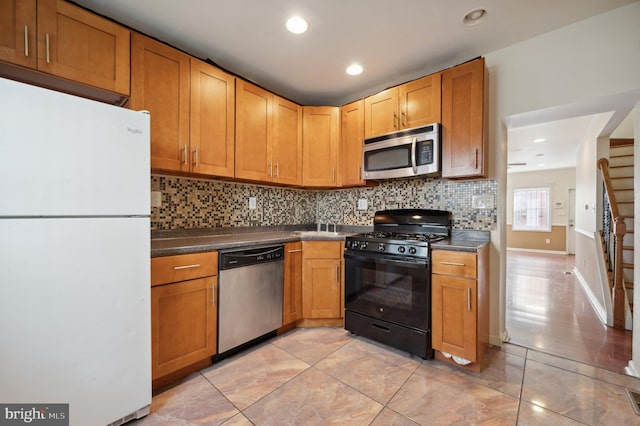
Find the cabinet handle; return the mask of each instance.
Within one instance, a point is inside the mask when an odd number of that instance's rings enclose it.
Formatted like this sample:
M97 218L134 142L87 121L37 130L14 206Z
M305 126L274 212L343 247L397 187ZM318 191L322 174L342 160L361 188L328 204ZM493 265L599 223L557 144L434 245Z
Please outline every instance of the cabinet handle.
M273 170L273 163L271 162L269 162L269 170L268 177L273 177L272 168Z
M199 150L196 146L196 149L194 151L194 159L193 166L196 166L196 168L199 164Z
M288 250L288 253L291 253L302 252L302 249L297 249L293 250Z
M405 128L406 126L406 116L404 111L401 111L401 123L400 121L401 128Z
M476 147L475 154L475 169L478 169L479 150Z
M438 262L443 265L458 266L467 266L463 263L453 262L442 261Z
M275 177L278 178L279 176L279 163L280 162L276 161L275 172Z
M398 118L396 113L394 111L393 118L393 125L394 129L398 129L398 125L397 124Z
M186 165L187 163L187 159L188 153L187 148L187 144L185 144L183 150L183 156L182 163Z
M192 264L190 265L186 265L176 266L172 268L175 270L179 270L195 268L202 266L199 264Z
M467 289L467 306L468 312L471 312L471 289L469 286Z
M335 178L335 167L333 167L331 171L331 179L332 183L335 183L336 179Z
M28 27L26 24L24 27L24 56L27 57L29 56L29 52L28 33Z
M50 37L48 31L45 35L45 40L46 58L46 63L50 63Z
M340 281L339 272L340 268L339 265L336 265L336 282L339 283Z
M212 284L211 287L212 295L211 300L212 306L216 307L215 306L215 284Z

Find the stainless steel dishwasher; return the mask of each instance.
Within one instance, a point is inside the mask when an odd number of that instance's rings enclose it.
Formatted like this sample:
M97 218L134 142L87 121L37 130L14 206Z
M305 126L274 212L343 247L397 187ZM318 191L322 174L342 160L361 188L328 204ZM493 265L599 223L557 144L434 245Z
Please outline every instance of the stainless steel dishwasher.
M283 280L283 266L284 248L282 244L277 246L266 246L220 251L219 258L218 352L221 354L271 332L282 326Z

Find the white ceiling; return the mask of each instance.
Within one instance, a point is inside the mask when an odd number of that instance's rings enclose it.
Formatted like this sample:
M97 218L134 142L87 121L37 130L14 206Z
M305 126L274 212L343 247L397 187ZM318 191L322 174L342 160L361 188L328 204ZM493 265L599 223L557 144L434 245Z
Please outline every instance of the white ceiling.
M392 86L420 77L621 6L636 0L379 0L74 0L79 4L203 59L208 59L225 69L302 105L342 105ZM537 145L536 150L542 150L545 164L552 156L567 163L566 168L575 165L575 146L570 142L582 140L584 127L589 118L552 119L546 130L539 121L533 126L528 123L512 126L522 130L510 129L508 161L534 163L539 158L529 145L533 134L548 133L547 142ZM309 21L309 30L301 35L288 34L284 21L295 13ZM487 9L487 18L475 26L465 26L462 21L465 14L477 8ZM354 61L365 67L360 76L348 76L344 69ZM545 168L566 167L556 164Z

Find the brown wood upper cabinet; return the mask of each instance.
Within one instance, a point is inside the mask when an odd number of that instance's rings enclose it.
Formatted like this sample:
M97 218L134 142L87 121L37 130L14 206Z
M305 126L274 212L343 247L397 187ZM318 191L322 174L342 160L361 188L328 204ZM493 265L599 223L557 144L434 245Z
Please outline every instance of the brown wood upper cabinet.
M236 86L236 149L235 178L295 185L301 185L302 151L302 119L300 106L277 96L266 90L238 78Z
M129 96L130 76L130 30L63 0L0 0L0 9L2 13L0 29L0 60L43 72L94 87Z
M365 185L365 181L362 177L362 150L364 135L364 100L357 101L340 107L341 119L341 130L340 134L341 138L340 149L340 185L344 187L349 186Z
M487 89L488 79L484 58L480 58L443 71L442 79L442 177L446 178L487 177L488 111L488 93Z
M339 158L340 142L339 138L340 116L339 107L331 107L319 106L310 107L304 106L303 111L303 187L336 187L339 183Z
M213 176L234 177L234 119L235 78L210 65L189 56L171 47L135 32L132 38L132 86L130 103L131 109L151 111L151 169L158 170L188 172Z
M365 137L370 137L408 128L410 128L441 121L441 73L436 73L380 92L365 99Z

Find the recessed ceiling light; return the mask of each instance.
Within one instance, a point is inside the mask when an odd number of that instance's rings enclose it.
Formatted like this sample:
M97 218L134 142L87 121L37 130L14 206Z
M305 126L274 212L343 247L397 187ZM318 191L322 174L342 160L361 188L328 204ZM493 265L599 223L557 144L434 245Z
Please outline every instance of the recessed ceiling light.
M286 23L287 29L292 33L297 34L301 34L307 31L308 25L307 21L302 18L298 16L295 16L288 19Z
M469 12L464 16L463 21L464 25L471 26L476 25L485 19L487 15L487 11L484 9L476 9Z
M545 141L545 139L543 138L537 138L536 140L535 138L533 142L536 143L540 143Z
M544 167L546 165L544 163L540 163L536 166L540 167Z
M346 70L347 74L352 75L358 75L362 73L363 72L363 68L361 65L357 64L354 63L354 64L349 65Z

